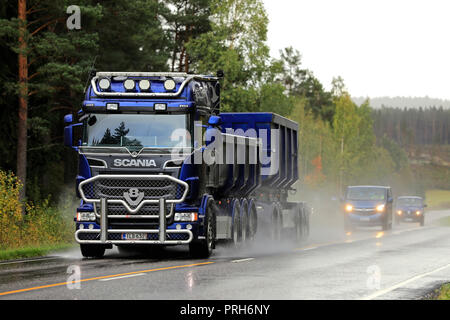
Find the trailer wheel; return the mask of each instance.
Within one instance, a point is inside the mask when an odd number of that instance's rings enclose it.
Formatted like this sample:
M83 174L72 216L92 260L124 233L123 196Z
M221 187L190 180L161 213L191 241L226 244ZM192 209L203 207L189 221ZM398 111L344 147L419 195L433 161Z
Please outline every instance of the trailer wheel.
M102 245L93 244L80 244L81 254L82 252L83 257L89 257L98 258L102 258L104 255L106 247Z
M281 215L279 211L280 211L278 206L276 206L273 211L272 216L271 224L270 228L271 232L271 239L275 241L279 241L281 238Z
M213 204L213 199L209 200L206 208L204 225L205 231L205 239L195 240L197 241L192 241L189 245L189 250L192 257L199 258L208 258L212 253L214 246L215 239L216 235L216 215Z
M257 230L257 213L256 206L254 203L250 203L252 204L249 206L248 214L249 220L248 219L249 225L249 236L251 240L253 240L256 234Z
M234 212L232 220L232 237L231 241L232 245L236 247L240 245L241 240L240 225L240 205L239 201L236 200L234 206Z
M242 204L240 210L240 215L241 221L240 226L241 242L243 243L247 242L250 238L249 226L248 205L248 203L246 199L242 199Z

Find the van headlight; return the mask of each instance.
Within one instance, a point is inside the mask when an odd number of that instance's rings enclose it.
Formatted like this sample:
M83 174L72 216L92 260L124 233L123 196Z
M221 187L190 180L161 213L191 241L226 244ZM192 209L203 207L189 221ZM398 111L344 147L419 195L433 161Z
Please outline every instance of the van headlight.
M385 208L385 205L383 204L376 206L376 211L379 212L384 212Z
M348 212L352 212L353 210L353 206L349 204L348 203L345 207L345 211Z

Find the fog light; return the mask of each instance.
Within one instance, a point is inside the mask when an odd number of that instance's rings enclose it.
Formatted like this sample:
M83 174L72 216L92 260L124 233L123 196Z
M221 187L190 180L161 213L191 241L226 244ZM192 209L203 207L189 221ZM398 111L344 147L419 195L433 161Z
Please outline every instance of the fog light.
M186 229L191 230L192 229L192 225L191 224L187 224L186 227Z
M80 224L79 227L80 230L83 230L84 228L84 224Z
M91 230L94 229L94 225L93 224L89 224L88 228Z
M177 230L179 230L183 227L179 224L177 224L176 227Z

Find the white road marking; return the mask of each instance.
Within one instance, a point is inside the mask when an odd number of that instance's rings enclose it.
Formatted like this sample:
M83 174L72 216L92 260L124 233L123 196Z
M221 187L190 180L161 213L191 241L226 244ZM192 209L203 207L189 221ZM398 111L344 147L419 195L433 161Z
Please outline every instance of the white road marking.
M14 261L4 262L0 262L0 265L12 264L23 263L30 262L41 261L54 260L60 258L58 257L51 257L53 258L48 258L32 259L24 260Z
M236 263L250 261L255 259L253 258L243 258L245 259L240 259L231 261L232 263Z
M139 276L146 275L143 273L139 273L137 274L128 275L122 276L114 277L103 279L97 280L100 281L108 281L113 280L126 278Z
M310 247L302 249L304 251L316 249L319 247L315 246L314 247Z
M448 265L443 266L431 271L421 274L399 283L386 289L380 290L372 294L362 298L359 300L370 300L390 292L394 290L424 277L443 270L449 267L450 267L450 264L446 264Z

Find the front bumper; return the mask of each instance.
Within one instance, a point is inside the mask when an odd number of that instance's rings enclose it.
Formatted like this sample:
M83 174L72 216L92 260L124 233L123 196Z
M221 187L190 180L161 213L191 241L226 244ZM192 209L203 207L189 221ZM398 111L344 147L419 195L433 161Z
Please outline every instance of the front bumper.
M167 208L166 203L170 204L174 204L183 202L188 192L188 186L185 182L170 176L162 175L100 175L86 180L80 183L79 187L80 195L86 203L100 204L100 215L96 211L96 215L99 219L101 225L93 224L94 229L78 229L75 233L75 240L81 244L162 244L166 245L181 244L188 244L193 240L194 234L191 230L185 229L176 229L168 228L167 224L167 220L173 217L173 209L167 214ZM136 208L130 208L125 200L119 199L108 199L104 197L99 199L87 198L82 188L86 184L99 179L109 179L107 178L131 180L137 178L148 181L153 179L158 180L168 179L184 187L184 191L180 199L166 199L162 197L159 200L155 199L144 199L138 204ZM157 204L160 212L156 215L149 215L145 218L158 218L158 229L131 229L127 228L121 229L111 229L108 222L110 218L126 220L133 217L142 217L134 214L139 212L139 209L146 203L150 203ZM108 203L117 204L122 204L131 215L125 215L121 216L115 215L108 215ZM146 234L146 239L138 240L128 240L123 237L128 233L139 233Z
M363 215L352 213L346 213L348 221L352 224L355 225L368 226L381 225L383 222L384 217L384 213L375 213L368 215Z

